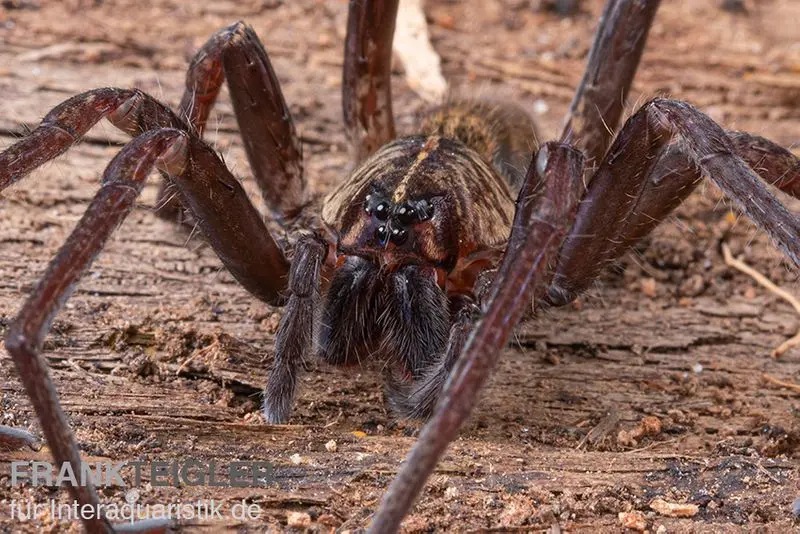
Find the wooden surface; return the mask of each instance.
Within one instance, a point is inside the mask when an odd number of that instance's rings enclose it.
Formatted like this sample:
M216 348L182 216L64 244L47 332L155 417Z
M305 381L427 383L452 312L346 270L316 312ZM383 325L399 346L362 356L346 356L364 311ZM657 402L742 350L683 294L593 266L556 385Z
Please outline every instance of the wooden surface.
M773 533L797 529L790 508L800 493L800 392L765 382L763 375L798 383L800 349L771 360L770 350L797 330L800 322L790 306L724 264L718 247L723 242L782 287L799 294L798 274L748 221L735 214L713 186L707 185L579 302L521 325L475 415L443 461L406 526L412 532L458 525L463 529L621 531L619 512L641 511L649 530L722 532L762 526ZM395 421L384 409L376 364L362 369L332 369L310 361L290 426L266 426L258 410L280 312L256 301L239 288L202 241L154 216L152 209L157 183L154 178L139 207L122 226L56 320L45 353L84 454L95 460L256 459L274 462L277 485L264 489L139 487L139 502L153 504L214 498L229 507L244 498L263 507L264 520L243 525L231 518L203 527L207 530L285 528L291 512L309 513L313 529L363 528L413 440L418 424ZM180 98L186 57L216 29L242 18L264 39L303 137L308 176L317 191L326 191L346 174L348 159L341 121L340 80L346 1L184 3L157 0L142 8L135 2L71 2L10 2L23 9L0 8L0 148L9 145L54 105L73 94L99 85L137 86L174 105ZM690 100L728 127L749 130L791 147L800 143L800 6L792 0L748 1L749 15L732 15L708 1L666 1L657 17L629 108L659 93ZM452 86L524 101L550 136L556 132L580 75L601 2L591 1L571 20L532 10L525 2L431 1L426 5L433 42ZM125 139L108 124L95 128L85 142L0 197L0 335L94 193L100 173ZM0 348L0 423L39 430L6 353ZM210 137L236 174L251 182L228 99L224 94L209 127ZM0 528L19 529L7 515L9 501L66 499L65 492L9 487L0 462ZM422 103L405 85L399 67L393 82L399 127L407 133ZM653 513L649 503L659 495L668 501L696 503L700 513L685 520ZM630 440L619 431L632 432L648 415L659 419L659 433ZM30 532L69 526L44 515L23 525ZM46 451L0 453L0 461L49 458ZM103 490L106 502L124 502L125 489ZM797 214L800 202L786 201Z

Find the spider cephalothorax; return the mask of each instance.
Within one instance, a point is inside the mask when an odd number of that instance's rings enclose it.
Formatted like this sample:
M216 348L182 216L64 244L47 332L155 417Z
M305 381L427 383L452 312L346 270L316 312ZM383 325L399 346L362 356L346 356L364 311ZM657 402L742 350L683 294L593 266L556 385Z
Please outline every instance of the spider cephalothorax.
M427 405L403 403L399 388L402 383L419 379L446 350L452 312L456 314L477 302L475 286L480 274L497 266L509 235L514 212L513 187L482 155L465 144L473 142L478 149L487 148L486 138L498 149L510 154L514 152L490 130L475 144L477 124L454 132L452 138L435 135L404 137L386 144L359 166L338 188L325 198L321 212L328 244L315 249L328 251L319 278L332 280L324 296L320 333L316 345L322 358L333 364L353 363L373 354L390 361L389 393L393 406L407 416L428 414L436 395L429 391ZM286 359L284 367L280 361L265 398L265 412L269 421L281 422L287 419L293 391L286 383L294 383L295 363ZM440 130L449 130L448 115L441 111L435 116ZM483 106L477 109L488 114L501 106ZM309 351L310 336L305 335L303 351Z
M50 111L38 128L0 154L0 190L66 150L103 117L134 137L107 166L99 192L9 329L6 344L38 416L55 460L80 473L80 455L41 355L45 335L72 288L131 208L151 170L158 167L228 270L255 297L284 309L275 342L275 359L263 399L266 418L275 424L289 419L300 363L313 348L330 364L347 364L377 351L392 363L387 367L388 401L400 415L432 417L373 520L374 531L394 532L468 414L512 330L532 301L538 306L567 304L639 239L646 235L683 201L704 175L714 180L796 265L800 263L800 222L766 188L763 181L800 198L800 160L767 139L725 130L690 104L655 98L636 111L613 137L659 1L609 0L560 139L536 147L533 121L513 105L464 100L446 103L425 116L419 135L396 139L391 106L390 75L391 45L399 0L350 0L342 87L344 119L357 167L324 201L308 201L299 140L270 61L254 31L241 22L214 34L191 62L179 114L140 91L110 88L95 89L71 98ZM228 85L254 178L270 210L267 225L215 151L201 139L205 123L224 79ZM96 490L91 484L69 488L79 505L98 509ZM106 532L112 528L102 516L84 520L89 532ZM0 442L18 445L25 437L0 426ZM272 226L292 234L287 246L273 236Z

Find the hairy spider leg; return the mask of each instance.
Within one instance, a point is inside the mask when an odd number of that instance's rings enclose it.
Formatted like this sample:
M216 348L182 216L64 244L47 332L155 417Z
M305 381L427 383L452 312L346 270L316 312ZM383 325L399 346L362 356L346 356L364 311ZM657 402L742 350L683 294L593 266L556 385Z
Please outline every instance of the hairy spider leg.
M533 298L542 295L550 281L551 265L574 217L582 185L583 155L567 145L552 142L544 145L536 154L520 193L510 242L498 271L497 282L491 288L486 313L469 338L449 377L433 416L424 427L416 443L383 499L370 527L371 532L384 533L397 531L403 518L410 509L445 449L455 437L477 401L477 395L493 369L512 330Z
M115 88L100 88L91 90L69 98L51 110L36 128L26 136L0 153L0 191L20 180L36 168L64 153L101 119L106 118L119 129L132 136L154 129L165 128L186 129L184 123L168 108L141 91Z
M745 132L735 131L727 131L728 136L733 144L736 154L744 160L764 180L775 187L796 198L800 198L800 159L788 150L768 139Z
M441 395L442 390L453 367L461 354L480 311L474 299L466 295L457 295L451 298L450 313L452 317L445 349L428 357L430 363L419 378L410 382L403 377L397 377L391 374L387 377L386 392L387 401L392 411L410 419L426 420L430 417Z
M356 164L396 137L391 101L391 71L392 43L399 0L350 0L345 42L342 90L343 117L347 136L351 145L351 157ZM265 417L269 423L283 423L288 419L297 383L297 374L304 355L310 347L314 329L314 310L319 304L315 296L320 290L319 263L323 261L328 249L320 250L322 243L313 244L311 238L303 240L301 253L297 258L302 264L291 266L297 273L297 294L290 283L289 310L282 316L277 335L275 359L265 391L263 409ZM368 288L373 280L368 262L352 257L337 268L328 291L328 295L341 293L338 298L328 298L322 313L319 355L330 363L337 364L341 355L354 355L366 345L375 334L352 326L370 324L360 316L372 305L367 297L375 296ZM401 294L393 301L396 306L402 306L404 302ZM274 94L281 95L277 80L273 80ZM341 328L330 328L332 316ZM240 90L243 95L248 94L243 83ZM230 83L232 75L225 71ZM245 63L240 60L237 69ZM393 315L390 309L385 317ZM187 82L187 88L195 85Z
M272 218L281 224L297 214L307 201L307 186L303 170L302 147L277 77L262 43L252 28L243 22L237 22L213 35L196 53L188 69L179 113L201 138L210 113L224 81L227 82L240 133L254 179L266 204L271 211ZM169 183L165 180L159 193L159 214L168 219L176 219L180 212Z
M391 98L391 71L392 45L399 0L350 0L345 44L342 89L343 116L347 135L351 145L351 157L355 163L361 162L378 149L396 137Z
M634 1L628 0L609 0L602 14L582 79L577 88L565 120L560 140L582 150L587 158L586 164L587 178L591 175L602 159L613 138L621 117L629 91L645 46L649 30L661 0Z
M74 472L80 472L81 460L79 450L58 400L58 396L41 353L44 339L53 319L63 305L81 275L103 247L109 236L131 210L144 181L155 165L159 164L167 168L184 166L187 147L183 133L170 128L141 135L129 143L111 162L103 176L103 184L77 226L50 265L37 286L10 327L6 347L16 366L19 375L39 419L41 427L57 464L70 463ZM99 502L95 487L90 482L84 485L67 486L71 496L82 506L88 505L96 509ZM106 533L114 530L104 518L86 516L83 520L88 533Z
M675 100L655 99L645 105L627 121L596 173L581 204L575 223L562 248L554 282L546 298L551 304L562 305L572 300L592 283L605 267L616 260L634 243L649 232L692 191L702 174L709 177L751 218L796 265L800 265L800 218L788 211L768 189L752 167L759 168L766 180L796 196L798 159L784 149L765 139L737 133L735 144L724 130L707 116L689 104Z
M275 341L275 357L264 393L263 412L268 423L275 424L285 422L288 418L296 390L298 370L303 361L304 355L310 351L314 329L314 318L320 297L321 269L327 250L327 245L313 236L304 236L297 242L289 276L288 286L289 296L281 318Z
M673 139L646 180L645 184L633 208L618 235L613 238L615 250L608 252L611 257L618 258L631 246L648 234L691 193L701 180L703 173L683 147L679 137ZM733 144L735 154L742 158L762 179L779 189L800 199L800 160L786 149L767 139L744 132L726 131Z
M281 293L286 286L288 263L281 249L272 237L260 216L247 198L240 184L226 169L222 172L217 169L224 166L212 149L189 132L188 141L193 151L191 182L183 175L171 177L176 181L184 181L178 192L183 196L191 194L192 209L201 228L220 258L236 279L250 292L260 299L273 304L281 304L284 297ZM95 124L104 117L121 130L133 136L163 128L172 128L188 132L186 125L168 108L141 91L112 88L101 88L88 91L64 101L47 114L40 125L27 136L0 153L0 190L18 181L35 169L66 151ZM219 206L220 214L209 212L205 205ZM194 201L204 195L212 196L212 189L219 193L211 198Z
M111 162L104 173L103 184L81 220L49 266L38 285L9 329L6 347L13 358L57 463L71 462L75 472L79 472L80 456L40 353L45 336L54 317L63 305L80 277L103 248L111 234L131 211L149 173L155 166L166 173L178 188L182 200L198 221L210 244L230 272L246 289L259 298L273 304L281 303L286 283L288 263L239 183L228 171L213 149L185 130L161 129L144 133L130 141ZM69 488L79 504L97 504L97 497L92 486ZM109 527L103 520L88 519L85 524L89 532L107 532Z
M648 153L640 153L627 171L640 168L645 185L640 188L635 180L627 183L638 187L638 200L632 205L627 201L620 210L628 214L611 247L615 254L648 232L688 195L702 172L720 171L725 175L715 177L723 189L743 204L796 263L797 222L762 185L747 164L756 169L778 188L797 196L799 166L795 156L767 140L736 132L727 134L709 119L687 104L662 100L665 112L680 116L667 119L665 135L669 139L680 139L689 145L661 142L653 136L644 138L662 155L652 163L641 161ZM515 225L492 295L487 315L476 328L454 370L435 413L382 501L371 528L375 532L392 532L398 530L403 517L409 510L442 453L471 409L477 392L508 335L487 340L487 333L497 334L501 326L510 330L520 317L517 307L502 310L497 296L515 287L508 275L506 265L525 253L524 242L529 236ZM627 93L645 42L646 34L659 2L651 2L637 13L632 2L610 0L597 39L606 45L594 44L589 70L576 95L562 138L575 143L596 165L603 160L624 104L620 93ZM546 278L533 295L543 298L552 292ZM593 110L611 110L611 116L596 112L594 120L582 120ZM604 92L595 91L598 80L609 79ZM603 60L616 57L608 75ZM754 212L774 209L774 215L760 215ZM479 371L474 366L475 360L488 364ZM598 212L608 207L605 201L593 208ZM569 239L577 239L582 234L573 229ZM584 217L591 204L587 203L581 206ZM643 134L632 130L625 135L632 137ZM514 272L521 275L525 269L519 266ZM604 256L610 253L603 247L599 247ZM560 253L551 253L555 261ZM474 379L465 379L470 371ZM519 201L518 210L526 207ZM560 246L554 243L549 250Z

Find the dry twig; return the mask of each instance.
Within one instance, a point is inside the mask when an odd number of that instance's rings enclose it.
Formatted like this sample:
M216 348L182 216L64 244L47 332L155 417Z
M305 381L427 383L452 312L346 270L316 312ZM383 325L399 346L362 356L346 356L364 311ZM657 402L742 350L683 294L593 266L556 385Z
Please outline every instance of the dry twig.
M411 88L427 101L437 103L442 99L447 90L447 83L442 75L440 58L430 42L428 29L422 4L422 0L405 0L400 3L397 17L393 48L396 54L402 62L406 72L406 80Z
M784 381L770 375L762 374L762 378L765 382L787 388L793 391L800 393L800 384L796 384L791 382Z
M777 286L763 275L742 261L734 258L727 244L723 242L722 247L723 256L726 264L748 275L765 288L791 304L800 315L800 301L790 293ZM795 335L784 342L773 350L771 354L773 358L777 358L790 349L800 344L800 329Z

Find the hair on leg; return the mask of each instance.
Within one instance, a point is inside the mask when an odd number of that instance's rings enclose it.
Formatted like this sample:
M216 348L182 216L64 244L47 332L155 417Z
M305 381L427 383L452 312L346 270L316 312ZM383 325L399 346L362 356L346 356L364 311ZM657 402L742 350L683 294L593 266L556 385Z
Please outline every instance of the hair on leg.
M56 463L60 465L71 464L74 473L81 472L81 462L79 450L58 400L58 396L41 353L45 337L55 316L64 304L80 277L103 248L111 234L130 212L147 176L156 164L168 170L179 171L184 167L187 154L186 134L177 130L159 130L139 136L125 146L109 165L104 173L103 185L66 242L52 261L37 286L9 328L6 347L14 362L19 376L31 401ZM83 485L68 486L71 496L82 506L98 507L99 500L94 486L89 482ZM108 532L111 525L102 517L84 518L84 527L91 533Z
M405 418L426 420L431 416L449 375L463 349L471 330L480 311L472 299L465 296L455 296L452 301L452 320L445 350L436 354L436 358L420 373L418 378L411 381L394 379L387 381L386 394L390 409L395 413Z
M395 532L417 498L439 459L472 410L479 392L493 369L512 330L529 304L532 296L542 294L549 282L549 263L555 258L563 238L574 216L582 180L583 156L579 151L558 143L548 143L543 146L535 156L520 194L510 242L505 254L495 283L490 291L487 311L472 333L448 380L433 416L423 429L420 436L382 501L370 528L371 532Z
M133 136L155 129L164 128L185 129L183 122L170 110L141 91L112 88L101 88L88 91L70 98L53 108L33 131L0 153L0 191L20 180L38 167L64 153L94 126L99 121L106 118L121 130Z
M377 319L381 312L381 300L380 293L382 289L377 265L361 257L350 256L345 259L343 264L336 269L327 292L322 312L319 331L317 353L320 358L332 365L347 365L357 363L361 357L365 357L375 348L379 338Z
M298 241L289 275L288 287L289 297L281 319L275 342L275 358L265 391L263 409L266 420L273 424L283 423L288 420L296 390L298 370L303 361L304 355L309 352L314 331L314 315L318 304L321 279L320 270L328 247L313 236L305 236Z
M254 179L273 218L280 222L293 217L307 201L306 183L303 171L301 144L277 77L264 47L254 30L243 22L237 22L213 35L197 52L191 62L186 77L186 88L180 104L180 113L197 135L202 137L210 113L223 83L227 81L235 114ZM159 194L159 205L163 205L162 216L173 218L179 205L174 200L168 184L164 184Z
M399 369L405 376L416 379L429 367L435 357L445 350L449 325L448 301L445 293L437 284L437 275L434 268L418 265L407 265L390 274L384 286L382 308L378 321L379 327L383 334L381 351L388 355L391 368Z
M673 100L655 99L642 107L626 123L596 173L580 206L575 223L562 248L553 284L548 290L547 303L560 306L574 299L611 263L617 259L634 243L648 233L688 196L705 173L763 229L796 265L800 256L800 220L788 211L768 190L758 175L738 154L742 152L752 165L760 170L763 180L791 192L795 186L797 158L768 140L738 133L734 143L723 129L691 105Z
M562 130L561 141L582 150L587 159L586 166L588 172L598 165L610 144L619 121L648 36L649 30L661 0L609 0L604 9L589 55L583 77L577 89Z

